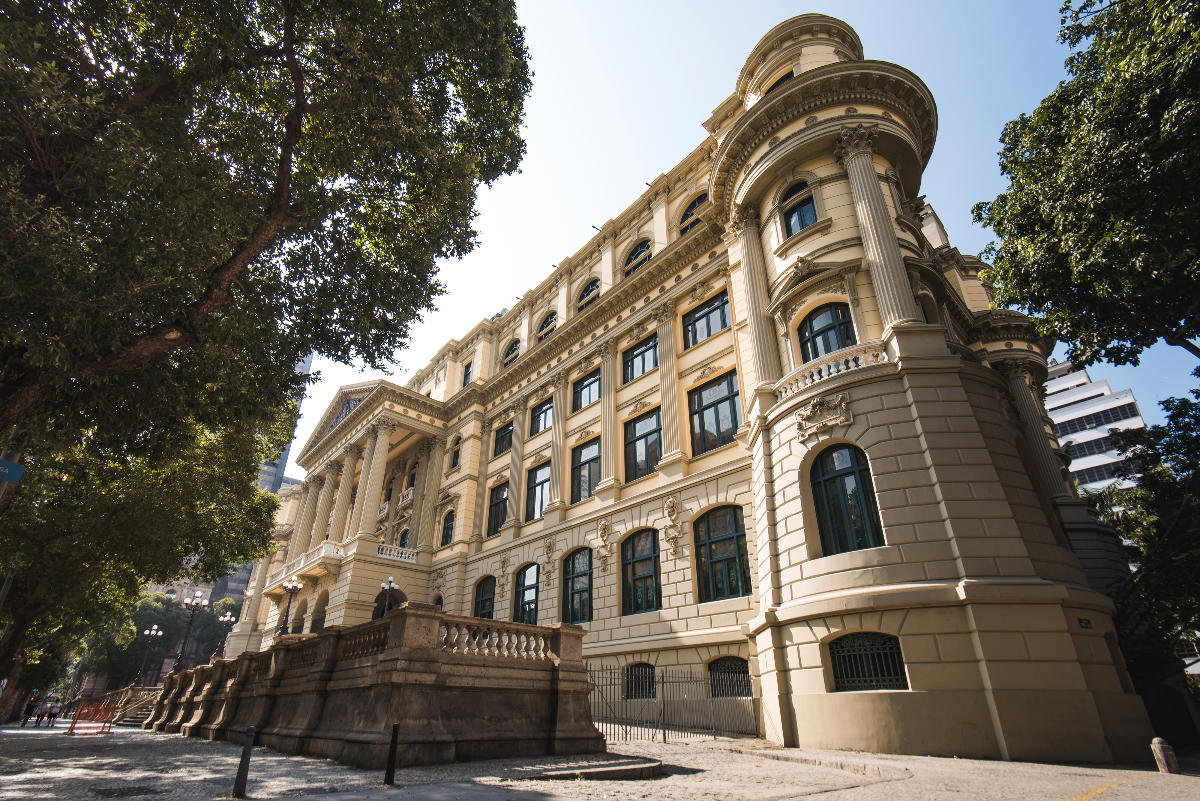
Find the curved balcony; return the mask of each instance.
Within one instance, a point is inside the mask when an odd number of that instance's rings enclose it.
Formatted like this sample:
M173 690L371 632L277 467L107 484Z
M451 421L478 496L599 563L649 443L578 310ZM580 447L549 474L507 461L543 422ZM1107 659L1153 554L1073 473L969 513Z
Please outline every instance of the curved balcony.
M265 583L264 592L270 592L277 589L277 585L287 578L293 576L303 576L316 578L328 574L336 574L340 568L344 552L340 544L325 540L315 548L300 557L285 564L284 567L269 574Z
M880 341L874 341L842 349L801 365L776 383L773 389L778 399L782 401L817 384L824 382L836 376L866 367L888 363L889 359L884 343Z

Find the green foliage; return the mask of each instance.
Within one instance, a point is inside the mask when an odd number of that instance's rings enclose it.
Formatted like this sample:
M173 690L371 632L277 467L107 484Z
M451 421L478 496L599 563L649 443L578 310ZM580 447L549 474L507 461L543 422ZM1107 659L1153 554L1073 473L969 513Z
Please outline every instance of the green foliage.
M1140 472L1134 487L1108 490L1101 499L1102 518L1115 528L1127 543L1133 572L1116 596L1118 631L1132 671L1165 677L1179 670L1171 651L1180 638L1200 630L1200 422L1200 389L1193 389L1190 398L1171 398L1161 403L1166 413L1166 423L1142 430L1114 431L1112 435ZM1200 367L1193 374L1200 378Z
M1069 358L1082 365L1099 360L1137 364L1140 352L1160 338L1200 357L1200 308L1195 284L1200 275L1200 204L1196 190L1200 182L1200 3L1195 0L1151 0L1103 3L1087 0L1064 5L1060 39L1075 49L1066 64L1070 75L1032 113L1007 123L1001 137L1000 167L1011 185L993 201L975 206L975 220L991 227L1001 240L983 254L995 264L984 276L993 283L998 303L1020 306L1039 316L1045 332L1071 343Z
M136 447L144 454L171 452L196 423L214 429L227 420L266 425L299 393L293 364L312 351L337 360L382 365L405 343L411 321L439 295L434 260L463 255L475 245L471 224L477 187L515 169L525 148L518 132L530 80L524 43L511 0L358 0L125 4L90 0L38 0L0 5L0 205L0 448L45 453L51 445L73 449L86 436L107 448Z

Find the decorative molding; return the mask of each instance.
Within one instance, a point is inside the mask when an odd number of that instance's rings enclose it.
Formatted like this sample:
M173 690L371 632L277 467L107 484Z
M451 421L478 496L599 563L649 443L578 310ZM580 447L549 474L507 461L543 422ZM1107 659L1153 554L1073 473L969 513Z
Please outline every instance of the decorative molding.
M814 399L795 413L800 437L805 438L821 431L838 426L849 425L853 419L848 406L848 396L844 394L835 394Z
M871 154L874 150L875 140L879 132L879 125L875 123L867 124L860 123L855 125L848 125L841 128L836 139L835 156L839 164L844 164L850 158L862 153Z
M584 429L577 432L577 436L574 431L572 434L576 436L575 440L575 444L579 444L592 437L594 433L591 429Z
M704 380L710 376L722 371L724 368L718 364L711 363L705 365L698 371L697 378L699 380Z
M596 532L596 542L594 549L599 557L600 561L600 573L607 573L609 569L614 546L610 538L611 528L608 520L602 520L598 522Z

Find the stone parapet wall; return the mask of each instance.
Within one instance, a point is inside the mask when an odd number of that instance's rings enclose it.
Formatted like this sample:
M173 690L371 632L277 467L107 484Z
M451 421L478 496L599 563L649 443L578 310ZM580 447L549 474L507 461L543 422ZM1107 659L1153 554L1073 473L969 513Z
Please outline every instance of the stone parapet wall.
M290 635L278 638L268 651L247 653L167 677L145 729L240 742L249 726L256 727L258 743L286 752L328 757L350 764L376 769L384 767L392 724L400 723L398 762L403 766L489 758L599 752L605 749L603 737L592 723L588 703L588 678L582 659L582 628L565 624L543 627L441 614L435 606L408 602L382 619L352 627L331 627L315 635Z

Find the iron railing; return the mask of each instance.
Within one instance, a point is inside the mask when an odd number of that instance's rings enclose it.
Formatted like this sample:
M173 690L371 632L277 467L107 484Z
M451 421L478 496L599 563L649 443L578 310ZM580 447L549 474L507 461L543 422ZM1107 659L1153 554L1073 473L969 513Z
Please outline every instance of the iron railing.
M660 740L664 742L722 736L758 736L759 699L755 697L749 676L732 673L710 673L682 668L660 668L628 674L628 668L612 667L590 667L589 672L589 699L593 722L609 741Z

